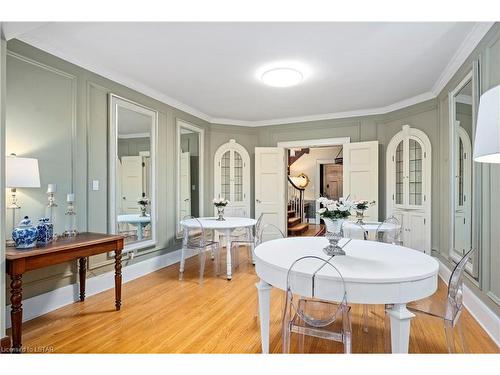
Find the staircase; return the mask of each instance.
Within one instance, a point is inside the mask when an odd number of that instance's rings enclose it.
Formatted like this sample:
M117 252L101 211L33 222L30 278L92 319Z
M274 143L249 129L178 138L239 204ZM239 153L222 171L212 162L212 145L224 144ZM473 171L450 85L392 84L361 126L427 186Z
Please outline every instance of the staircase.
M288 211L287 215L288 219L287 224L288 236L299 236L305 232L309 229L309 225L306 219L306 211L308 204L305 204L304 199L304 189L296 186L288 175L288 205L287 209Z

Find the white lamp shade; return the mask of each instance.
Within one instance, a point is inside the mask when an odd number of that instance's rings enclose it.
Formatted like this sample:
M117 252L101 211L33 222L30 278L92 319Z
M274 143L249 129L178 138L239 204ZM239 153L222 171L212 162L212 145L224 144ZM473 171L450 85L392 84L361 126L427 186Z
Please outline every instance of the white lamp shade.
M500 163L500 86L496 86L483 94L480 99L474 145L474 159L476 162L491 163Z
M40 181L38 164L38 160L33 158L26 158L11 156L6 156L6 188L36 188L40 187Z

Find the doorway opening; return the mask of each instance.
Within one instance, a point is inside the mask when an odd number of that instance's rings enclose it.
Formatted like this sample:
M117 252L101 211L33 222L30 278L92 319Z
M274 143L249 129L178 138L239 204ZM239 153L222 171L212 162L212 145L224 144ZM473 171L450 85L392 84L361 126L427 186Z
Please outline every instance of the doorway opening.
M323 196L333 199L342 198L343 188L343 145L338 145L317 147L291 147L286 149L287 157L288 180L287 199L287 230L289 236L313 236L322 235L325 229L317 213L318 208L316 201L318 197Z

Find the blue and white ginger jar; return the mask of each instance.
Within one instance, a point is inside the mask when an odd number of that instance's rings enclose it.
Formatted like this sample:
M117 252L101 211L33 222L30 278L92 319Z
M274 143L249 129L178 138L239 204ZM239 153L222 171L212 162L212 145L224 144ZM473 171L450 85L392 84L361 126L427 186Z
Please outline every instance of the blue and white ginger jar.
M40 218L39 221L37 228L38 232L37 241L37 245L41 245L42 246L46 245L52 241L53 237L53 223L51 223L49 218Z
M31 221L28 216L25 216L23 220L21 220L18 226L13 230L12 234L12 238L15 242L16 248L21 249L27 249L35 247L38 235L38 231L36 227L33 226Z

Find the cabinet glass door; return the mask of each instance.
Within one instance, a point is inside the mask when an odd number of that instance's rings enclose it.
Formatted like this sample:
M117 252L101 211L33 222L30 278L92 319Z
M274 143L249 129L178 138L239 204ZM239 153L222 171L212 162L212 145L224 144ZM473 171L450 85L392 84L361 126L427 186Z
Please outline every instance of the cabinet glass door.
M231 187L230 179L231 181L230 172L230 151L226 151L223 155L221 159L221 185L220 189L221 193L221 197L230 201L231 199L230 193Z
M403 205L404 203L404 145L404 141L401 141L397 147L395 157L395 201L397 205Z
M409 195L409 206L422 206L423 199L422 178L422 162L423 158L422 147L420 143L416 139L410 138L409 141L409 155L408 159L409 163L408 173Z
M236 151L234 151L234 195L233 202L241 202L244 200L243 185L243 161L241 155Z

